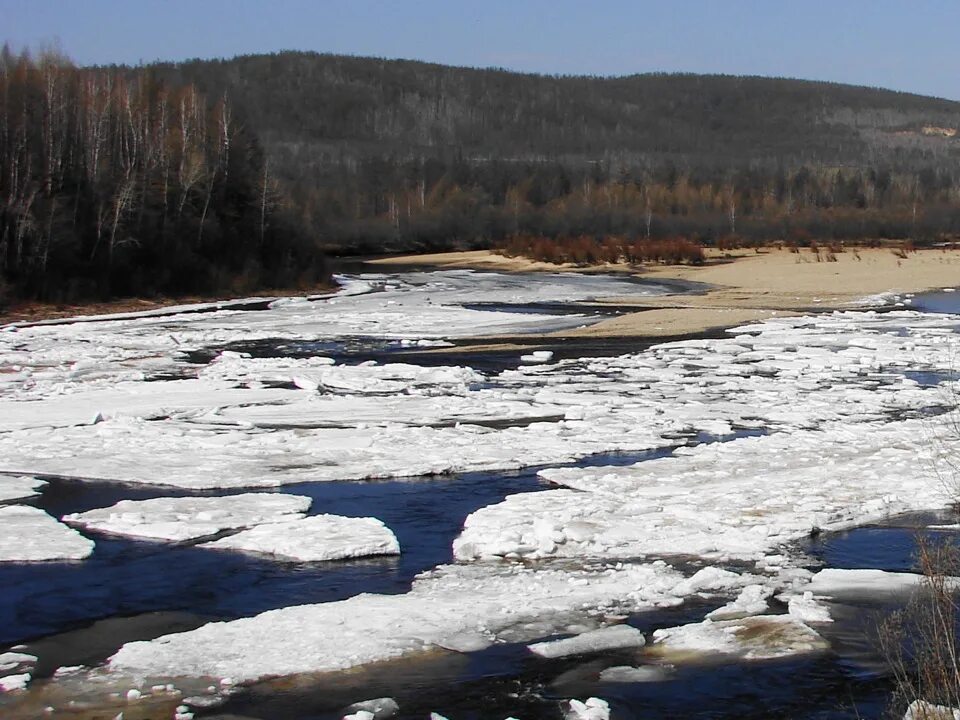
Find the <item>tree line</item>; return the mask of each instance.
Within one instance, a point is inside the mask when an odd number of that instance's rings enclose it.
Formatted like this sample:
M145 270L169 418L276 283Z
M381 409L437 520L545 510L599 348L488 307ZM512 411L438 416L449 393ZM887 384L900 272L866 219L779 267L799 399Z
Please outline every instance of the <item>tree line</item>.
M709 243L729 233L768 240L788 240L809 235L829 240L880 237L926 239L959 232L960 156L960 103L872 88L774 78L655 74L614 78L545 76L402 61L293 52L157 65L152 70L171 81L193 83L214 95L229 91L261 138L280 182L302 224L333 253L484 247L519 234L552 238L617 235L651 240L684 236Z
M11 295L57 300L132 294L251 291L260 288L311 284L327 275L320 252L351 254L505 246L514 238L576 238L577 254L587 238L621 238L626 248L640 241L743 242L909 239L918 243L960 233L960 103L883 90L783 79L657 74L614 78L542 76L411 62L293 52L134 67L78 68L57 53L14 54L6 47L0 55L0 273Z
M135 72L122 68L78 68L58 52L14 53L6 45L0 53L0 288L11 298L71 301L135 295L246 292L262 288L317 283L329 278L321 253L288 213L257 138L242 123L227 92L212 98L190 83L168 83L146 68Z

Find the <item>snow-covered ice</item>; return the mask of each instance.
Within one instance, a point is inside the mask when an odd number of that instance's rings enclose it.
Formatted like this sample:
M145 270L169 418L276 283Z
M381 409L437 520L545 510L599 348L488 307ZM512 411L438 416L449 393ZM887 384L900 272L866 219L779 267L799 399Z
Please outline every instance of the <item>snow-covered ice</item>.
M302 517L310 507L310 497L272 493L248 493L223 497L194 497L160 498L136 501L124 500L112 506L64 516L65 522L111 534L179 542L209 537L227 530L246 528L261 524L281 522Z
M888 313L852 312L772 320L735 329L727 338L665 343L625 356L555 360L539 350L516 369L488 375L463 367L421 367L407 363L341 363L329 357L257 358L222 346L259 341L306 343L355 337L418 346L486 333L518 333L587 322L586 317L500 312L495 303L556 302L653 291L628 281L570 276L515 276L455 271L348 278L346 292L323 300L281 299L256 312L212 308L206 313L159 314L65 325L0 328L0 471L208 489L267 486L306 481L351 480L546 466L540 474L554 489L514 496L470 514L454 547L457 564L420 577L406 595L365 595L340 602L284 609L122 648L110 667L144 673L229 676L238 679L347 668L440 647L468 652L500 640L526 642L583 631L585 614L597 628L603 608L640 609L675 604L692 595L722 595L730 602L710 620L661 635L659 645L698 652L709 647L752 659L819 647L822 640L808 624L830 619L824 597L876 584L872 579L808 574L792 566L788 544L816 531L844 528L902 511L936 507L948 498L931 471L950 450L951 418L938 415L959 387L949 378L936 388L907 375L910 370L946 376L955 366L960 320L898 309ZM288 536L321 521L302 518L306 505L266 519L181 516L164 500L155 517L140 505L84 513L98 529L178 540L260 525L216 544L300 558L311 548L292 548ZM753 561L757 574L736 574L708 566L689 579L654 559L678 556ZM674 449L671 455L629 465L561 467L593 453ZM789 603L787 616L764 616L771 594ZM208 365L193 364L191 352L213 348L220 354Z
M960 720L960 709L951 708L947 706L939 705L922 700L914 700L908 707L903 717L903 720Z
M737 598L724 606L708 613L706 617L711 620L729 620L741 618L748 616L761 614L768 610L769 605L767 600L772 593L772 588L757 584L745 586Z
M683 580L682 575L663 563L616 567L604 565L580 570L527 568L519 565L483 564L443 566L418 578L409 593L400 595L359 595L344 601L284 608L225 623L212 623L188 632L125 645L109 662L112 670L137 674L230 677L239 681L269 676L341 670L371 662L403 657L439 647L457 646L470 639L472 649L498 641L523 642L562 632L570 623L606 611L634 611L674 605L683 601L672 592Z
M554 658L613 649L642 647L646 642L643 633L637 629L627 625L614 625L586 632L573 637L537 643L528 646L533 653L547 658Z
M270 555L285 559L309 562L382 555L395 555L400 553L399 544L393 532L376 518L354 518L324 514L296 520L264 524L215 541L204 543L202 547L237 550Z
M30 673L23 673L5 676L0 676L0 692L9 692L26 689L31 677Z
M66 526L42 510L34 507L18 505L0 506L0 562L24 562L66 560L80 560L87 557L93 552L94 542L85 537L75 530Z
M37 496L48 483L31 476L12 476L0 474L0 503L4 503L22 500Z
M812 577L808 590L816 595L830 598L857 597L881 597L887 595L896 595L912 591L924 583L926 579L922 574L891 572L874 569L841 569L830 568L819 571ZM960 579L951 582L960 583Z
M714 654L731 655L746 660L761 660L772 659L798 654L825 650L830 646L819 634L805 623L790 615L758 615L735 620L713 621L708 619L703 622L655 630L651 650L674 661L697 659Z
M0 653L0 674L9 673L14 670L21 669L35 665L38 658L33 655L25 653L11 652Z
M600 698L590 697L584 701L580 701L576 699L571 699L568 704L568 709L565 715L566 720L609 720L610 716L610 710L608 702Z

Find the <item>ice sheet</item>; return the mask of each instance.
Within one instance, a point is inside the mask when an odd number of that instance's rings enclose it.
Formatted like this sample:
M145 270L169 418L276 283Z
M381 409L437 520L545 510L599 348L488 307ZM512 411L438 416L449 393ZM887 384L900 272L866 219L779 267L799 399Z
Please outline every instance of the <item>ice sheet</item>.
M93 552L94 542L85 537L78 532L62 524L42 510L34 507L18 505L0 506L0 562L24 562L85 559Z
M374 661L392 659L458 643L467 634L490 644L499 638L520 643L559 632L575 618L616 611L625 612L680 603L672 591L684 578L664 563L619 567L602 565L581 569L536 569L519 565L487 564L443 566L417 579L409 593L401 595L360 595L345 601L285 608L226 623L213 623L190 632L125 645L110 661L111 670L139 674L230 677L242 681L267 676L346 669Z
M203 545L208 548L238 550L274 556L284 559L308 562L381 555L395 555L400 553L399 543L392 531L376 518L353 518L324 514L296 520L264 524Z
M642 647L646 642L643 633L637 629L627 625L614 625L586 632L573 637L537 643L528 646L530 651L537 655L548 658L555 658L613 649Z
M673 457L641 462L633 466L543 470L540 476L569 488L507 497L502 503L481 509L466 519L464 531L454 544L456 557L462 560L487 557L618 556L685 554L723 558L760 559L765 553L816 531L844 528L908 510L935 507L947 502L943 485L923 470L934 466L943 447L929 441L931 421L907 420L898 422L849 424L832 422L817 430L800 430L687 449Z
M767 660L798 654L825 650L830 646L817 632L801 621L790 615L760 615L735 620L711 621L658 630L654 632L652 650L674 661L699 659L713 654L730 655L746 660Z
M112 506L64 516L64 521L78 526L112 534L170 541L194 540L215 535L226 530L246 528L266 523L282 522L301 517L310 508L310 497L272 493L248 493L223 497L194 497L160 498L136 501L124 500Z
M0 503L5 503L25 499L39 495L47 483L31 476L13 476L0 474Z

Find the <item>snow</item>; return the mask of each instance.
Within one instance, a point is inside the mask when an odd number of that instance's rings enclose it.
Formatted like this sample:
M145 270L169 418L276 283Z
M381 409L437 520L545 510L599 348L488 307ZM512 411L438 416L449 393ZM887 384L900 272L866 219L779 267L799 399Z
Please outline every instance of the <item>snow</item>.
M642 632L628 625L615 625L597 629L569 638L531 644L528 648L531 652L542 657L555 658L614 649L642 647L646 642Z
M160 498L136 501L124 500L112 506L64 516L63 521L86 528L117 535L179 542L209 537L227 530L246 528L260 524L286 521L300 517L310 508L310 497L272 493L248 493L223 497L194 497Z
M87 557L93 552L94 542L86 538L76 531L62 524L42 510L34 507L18 505L0 506L0 562L24 562L66 560L80 560Z
M284 559L308 562L381 555L396 555L400 553L399 543L392 531L376 518L351 518L325 514L289 521L264 524L203 545L208 548L238 550L269 555Z
M141 675L227 676L240 681L275 675L342 670L371 662L408 656L451 644L466 635L484 639L487 646L497 641L523 642L561 632L592 614L633 611L676 605L682 601L672 591L684 577L663 563L616 567L604 565L574 569L529 568L520 565L484 564L442 566L417 578L408 594L396 595L363 594L343 601L283 608L227 623L212 623L192 631L125 645L110 661L110 670Z
M31 476L10 476L0 474L0 503L4 503L26 499L39 495L47 483Z
M817 632L801 621L789 615L760 615L735 620L713 621L708 619L700 623L655 630L653 650L675 661L700 658L713 654L733 656L746 660L767 660L798 654L825 650L829 645Z

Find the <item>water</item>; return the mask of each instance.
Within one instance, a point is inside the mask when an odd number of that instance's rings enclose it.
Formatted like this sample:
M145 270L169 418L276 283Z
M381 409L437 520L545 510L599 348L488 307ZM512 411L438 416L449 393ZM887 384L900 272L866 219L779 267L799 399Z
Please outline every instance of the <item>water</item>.
M44 677L61 665L100 663L125 642L190 629L211 620L242 617L279 607L344 599L362 592L402 593L418 573L451 560L451 545L467 515L512 493L544 490L534 468L514 473L476 473L447 477L360 483L302 483L278 491L313 497L312 513L378 517L397 534L403 553L400 557L321 563L286 563L238 553L96 535L97 551L87 562L0 566L0 646L24 642L40 659L36 676ZM640 650L549 660L533 657L522 644L503 644L469 655L438 651L420 658L328 676L312 676L259 683L231 698L222 709L198 712L198 717L231 714L274 719L339 718L348 703L379 696L394 696L401 705L400 718L423 718L432 710L453 718L559 718L565 698L599 696L609 700L616 718L880 718L890 687L870 636L885 608L866 599L833 606L837 622L823 630L833 646L829 653L775 662L703 662L678 668L658 683L601 683L599 672L614 665L643 665L657 662ZM363 338L343 338L333 341L271 341L230 347L261 356L331 355L346 363L385 359L431 365L468 364L490 374L519 365L521 350L471 353L475 341L462 341L457 347L427 350ZM913 571L915 528L932 518L914 518L892 527L874 526L816 538L803 548L813 566ZM54 479L36 504L56 516L106 506L121 500L208 493ZM557 358L638 352L652 343L635 339L530 339L524 342L555 351ZM627 621L645 632L700 620L719 603L695 598L680 607L633 616ZM629 464L670 454L670 448L643 453L601 454L582 460L580 466ZM960 313L960 297L955 293L934 293L915 298L913 309ZM728 437L698 436L688 442L712 442L764 433L746 429ZM940 383L943 375L907 373L925 386ZM201 363L213 356L213 350L196 357Z
M960 314L960 293L952 291L933 291L919 294L912 298L909 307L911 309L925 312L955 314Z
M133 540L90 532L98 544L92 557L79 563L0 564L0 627L0 644L12 644L108 617L162 611L196 613L224 619L242 617L289 605L342 600L362 592L399 593L407 591L414 575L452 560L451 544L468 513L501 500L508 494L542 489L534 469L516 473L476 473L444 478L360 483L338 482L309 483L283 487L282 492L313 497L310 514L328 513L353 517L379 517L397 535L403 553L398 557L373 558L321 563L282 562L231 551L216 551L197 546ZM195 494L110 484L55 481L35 504L57 516L112 504L120 500Z

